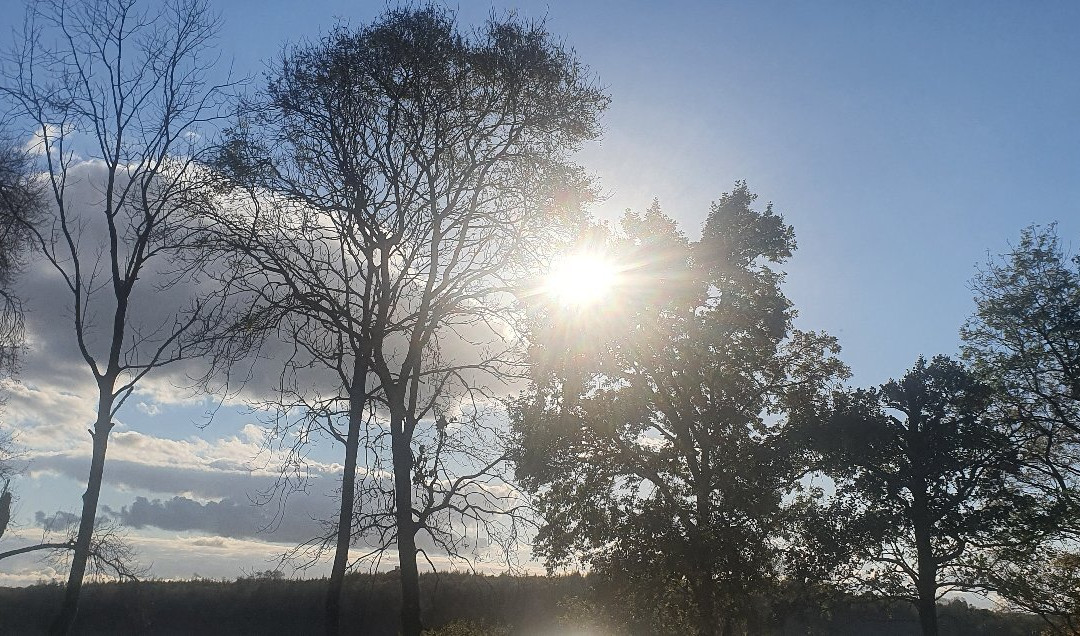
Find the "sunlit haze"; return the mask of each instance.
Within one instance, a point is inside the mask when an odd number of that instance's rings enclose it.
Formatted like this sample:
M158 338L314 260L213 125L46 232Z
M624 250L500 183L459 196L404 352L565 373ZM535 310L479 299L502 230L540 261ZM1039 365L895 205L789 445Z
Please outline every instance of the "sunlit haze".
M617 278L617 270L613 263L601 255L580 252L566 255L555 260L546 278L545 287L546 294L564 307L579 308L600 304L611 293Z

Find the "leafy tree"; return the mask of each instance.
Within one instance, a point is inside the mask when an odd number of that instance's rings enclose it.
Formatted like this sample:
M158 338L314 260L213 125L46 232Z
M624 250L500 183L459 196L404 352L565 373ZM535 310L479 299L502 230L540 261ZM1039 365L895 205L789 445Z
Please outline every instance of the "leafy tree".
M874 389L837 392L829 416L808 421L806 444L820 454L820 468L835 481L835 493L818 528L832 543L847 559L848 569L839 571L863 589L885 597L907 600L916 606L924 635L938 635L937 599L950 590L979 589L985 580L986 556L981 548L993 547L1030 502L1008 490L1006 478L1016 470L1018 451L1012 432L994 416L991 390L961 365L943 355L928 362L921 357L905 376Z
M1032 459L1042 459L1037 465L1042 478L1032 474L1032 485L1042 484L1072 505L1080 472L1080 327L1080 257L1068 258L1061 249L1055 227L1043 228L1032 227L1024 230L1019 243L1010 253L986 266L973 281L976 298L976 312L962 330L965 356L971 360L975 369L992 384L1005 415L1023 423L1034 438Z
M94 547L95 522L109 436L118 410L147 373L194 353L184 344L209 325L208 304L201 298L144 324L134 322L139 310L160 308L151 281L168 284L169 257L190 237L192 211L208 201L196 162L200 127L213 118L222 91L206 82L207 65L201 56L213 34L212 17L199 1L178 0L144 11L132 0L69 2L57 0L30 3L24 27L4 68L0 93L11 107L15 123L27 125L36 137L50 205L41 223L23 226L68 290L75 343L98 389L90 468L64 599L51 632L68 633L74 624L84 573ZM91 183L96 195L90 201L75 192L80 183Z
M973 282L977 310L963 327L964 353L975 369L993 388L996 405L1002 417L1017 423L1023 436L1021 470L1013 477L1013 487L1037 499L1042 510L1026 524L1024 542L1002 553L999 565L991 574L991 582L1001 595L1022 610L1039 613L1058 629L1075 629L1080 598L1072 568L1076 565L1080 482L1080 257L1065 254L1054 226L1042 228L1032 226L1022 232L1019 243L1010 252L986 265Z
M244 113L218 163L231 180L249 189L253 208L214 221L223 260L246 275L233 289L252 300L251 329L273 328L295 344L286 402L302 404L345 449L341 507L331 537L336 552L326 607L328 633L336 631L350 540L373 538L377 553L396 544L403 592L402 631L409 636L421 632L417 535L454 556L468 555L474 531L492 536L491 515L514 512L516 504L500 468L506 463L489 412L501 384L522 375L522 341L512 325L516 293L534 268L535 254L558 242L587 188L579 169L566 161L567 153L598 134L597 117L608 101L573 55L537 25L494 19L471 35L462 34L448 11L428 7L393 10L360 29L339 28L318 43L292 48L278 64L265 95ZM321 383L296 383L296 372L317 368L331 372ZM356 489L360 453L369 458Z
M626 213L618 235L595 238L587 249L605 251L624 265L606 306L578 314L553 305L535 310L535 384L515 414L517 473L544 519L534 547L551 569L578 559L613 580L621 580L644 612L655 613L668 630L688 629L704 635L752 628L757 595L775 579L781 563L778 542L787 525L786 495L797 485L800 459L781 435L787 425L824 398L824 390L846 373L833 337L791 329L793 310L779 288L784 275L775 268L789 257L795 245L792 228L768 206L762 212L751 207L756 197L741 183L713 205L700 240L691 243L655 205L643 214Z
M1080 632L1080 558L1074 546L1056 544L1052 542L1040 542L1035 548L1021 551L1017 558L1005 559L996 563L990 578L995 592L1014 608L1026 613L1037 615L1045 622L1048 634L1072 636Z

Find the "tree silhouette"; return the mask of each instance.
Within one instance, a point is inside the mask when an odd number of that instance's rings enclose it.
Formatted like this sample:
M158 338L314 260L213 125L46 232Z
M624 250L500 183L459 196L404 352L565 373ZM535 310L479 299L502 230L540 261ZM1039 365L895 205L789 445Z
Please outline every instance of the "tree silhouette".
M68 633L73 625L86 566L92 550L96 515L107 448L114 416L142 378L155 369L192 354L185 342L208 325L207 304L199 299L151 324L132 323L139 308L159 308L158 300L140 293L169 266L169 256L190 237L192 211L208 201L195 164L199 127L213 117L220 91L206 82L207 69L201 55L213 33L212 18L202 3L184 0L141 11L132 0L67 3L59 0L31 3L20 38L4 71L3 95L12 108L15 123L27 125L38 139L41 165L52 202L42 223L27 226L36 245L68 289L73 330L79 351L98 388L90 469L64 600L51 631L56 634ZM73 193L80 182L92 183L99 195L91 203Z
M10 480L15 470L12 464L14 456L11 436L4 432L0 431L0 480L4 481L0 492L0 538L2 538L10 522L13 499L13 494L10 489Z
M346 448L341 504L333 535L335 558L326 605L327 632L336 633L350 540L358 534L374 537L377 552L396 544L403 592L402 631L409 636L420 633L417 534L453 555L466 555L474 531L492 536L491 515L513 513L518 505L503 477L504 458L490 412L501 386L521 375L523 341L512 324L516 295L540 253L556 244L588 188L578 168L566 161L567 153L598 134L597 117L607 102L570 51L558 45L539 25L495 18L471 35L462 34L448 11L427 8L391 10L366 27L338 29L318 43L295 47L277 64L265 95L243 113L219 163L225 174L251 191L252 208L216 222L224 260L252 276L237 292L255 298L250 325L281 329L296 342L296 368L328 368L331 382L319 407L312 391L303 395L308 411L344 420L327 431ZM353 490L360 450L370 457L361 489Z
M1018 448L1011 429L994 416L990 390L961 365L941 355L928 362L921 358L905 376L874 389L837 392L830 416L807 420L807 445L821 455L820 468L837 483L824 532L841 537L837 544L849 559L846 577L875 594L909 601L917 607L924 635L938 635L936 600L947 591L982 589L988 564L985 549L996 546L1030 501L1009 491L1007 477L1017 469Z
M589 314L572 314L561 308L537 309L535 384L515 415L517 475L532 494L544 522L534 546L552 568L579 559L610 579L628 581L627 592L669 628L678 623L701 634L731 633L736 629L753 629L755 595L774 580L780 566L777 539L786 531L786 497L799 477L798 459L780 433L847 370L834 356L839 347L830 336L791 330L792 309L779 288L784 275L776 269L794 250L793 230L768 206L763 213L752 208L755 197L742 182L712 206L701 240L690 243L655 205L644 214L626 213L618 236L594 239L593 250L605 250L626 264L607 303Z
M1072 505L1080 468L1075 456L1080 449L1080 259L1067 257L1062 251L1055 227L1042 229L1033 227L1025 230L1018 245L1002 259L989 263L973 282L977 305L976 312L962 330L965 356L972 360L974 368L992 384L1006 414L1022 422L1035 439L1033 443L1036 451L1030 459L1043 459L1038 463L1040 475L1031 475L1033 482L1040 481Z
M1054 225L1045 228L1029 227L1022 232L1019 243L1007 254L986 264L973 282L977 310L963 327L964 355L972 361L973 368L993 387L995 404L1001 416L1017 423L1023 436L1021 470L1013 477L1013 487L1034 497L1040 503L1040 513L1023 528L1023 542L1001 554L1002 560L990 577L999 594L1023 610L1039 613L1056 629L1068 630L1077 624L1080 591L1070 570L1076 566L1080 477L1080 257L1069 257L1062 248Z
M13 140L0 137L0 379L15 371L18 353L23 341L23 320L21 303L12 287L12 282L31 244L28 226L38 221L42 200L40 187L33 179L31 159L27 151L19 148ZM10 489L10 480L14 471L12 464L14 453L11 436L0 428L0 538L9 524L13 494ZM0 121L0 132L6 133L7 126ZM0 395L0 408L4 398Z
M32 158L27 149L19 148L15 141L7 137L9 131L5 122L0 122L0 375L13 371L23 334L23 320L20 301L12 288L13 280L32 245L29 227L39 221L42 213L43 193L40 184L34 180Z

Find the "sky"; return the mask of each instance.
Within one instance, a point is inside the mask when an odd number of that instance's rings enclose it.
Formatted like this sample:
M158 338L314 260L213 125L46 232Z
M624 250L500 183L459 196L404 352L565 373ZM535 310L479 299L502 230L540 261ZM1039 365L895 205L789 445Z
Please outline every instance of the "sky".
M573 47L612 97L601 140L584 148L577 158L598 180L606 197L593 213L614 220L627 208L644 210L655 197L691 238L697 237L712 202L741 179L794 226L799 247L786 269L786 290L799 312L797 326L837 335L857 386L870 386L905 373L919 355L956 354L959 328L974 308L969 283L980 264L1008 249L1026 225L1057 222L1066 247L1080 248L1080 76L1074 70L1080 55L1080 4L993 2L635 2L631 1L497 2L462 0L456 7L462 24L478 24L492 11L545 20L549 30ZM258 418L239 407L226 407L209 423L204 415L214 403L174 387L175 375L153 378L125 406L110 449L102 500L105 516L124 526L142 561L156 577L230 577L275 567L275 558L319 527L313 520L333 508L334 457L321 455L310 466L317 478L310 494L289 499L286 516L251 504L275 479ZM40 516L77 511L87 472L92 403L87 371L75 358L48 272L31 267L23 282L31 327L31 347L1 420L16 430L24 449L14 529L0 547L41 538ZM339 20L362 25L386 7L382 2L306 2L218 1L221 63L259 87L264 66L289 42L317 38ZM0 585L33 583L57 575L51 564L28 558L0 562ZM0 0L0 15L18 17L22 2Z

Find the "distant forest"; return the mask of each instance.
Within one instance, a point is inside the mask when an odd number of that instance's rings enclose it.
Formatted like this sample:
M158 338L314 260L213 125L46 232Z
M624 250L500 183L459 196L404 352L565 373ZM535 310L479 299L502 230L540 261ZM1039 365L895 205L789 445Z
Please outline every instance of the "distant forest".
M272 570L228 582L207 580L88 583L76 626L77 633L90 635L157 634L296 634L322 631L326 579L291 580ZM593 576L490 576L450 573L421 575L426 632L430 636L551 636L562 633L613 636L620 634L683 634L693 626L675 623L659 630L649 624L640 608ZM754 634L774 636L904 636L921 634L918 617L910 604L839 596L831 598L788 597L781 613L771 614L752 627ZM342 626L350 632L382 636L398 635L400 595L396 573L346 576L345 596L352 601L342 610ZM1029 614L1011 614L975 608L960 600L940 607L941 633L946 636L1032 636L1040 631L1043 622ZM0 588L0 616L8 617L0 628L0 634L30 635L47 633L48 620L62 593L62 586L50 584L19 588Z
M15 493L17 443L0 436L0 560L33 552L61 558L67 583L0 590L0 631L7 633L256 633L489 634L563 632L650 634L1079 634L1080 607L1080 259L1065 252L1053 226L1024 228L1013 248L972 274L977 310L960 329L962 355L918 357L882 386L853 387L836 336L797 328L782 269L796 249L795 229L741 180L717 195L699 232L682 229L657 203L607 223L589 216L601 190L573 153L598 137L610 97L575 52L538 22L495 16L477 28L463 28L452 11L429 3L389 9L367 25L341 24L321 38L293 43L245 90L216 65L214 13L201 0L32 2L0 77L4 143L0 157L0 364L16 380L29 325L21 303L37 292L63 303L73 354L95 388L83 509L37 544L14 547L4 539ZM329 579L298 581L267 573L234 582L145 580L122 529L98 510L110 439L120 409L146 379L177 368L213 400L247 399L281 458L279 497L304 488L305 463L317 443L336 452L336 512L295 554L331 565ZM561 577L424 574L434 554L461 564L508 563L525 547ZM17 286L33 267L46 270L53 292ZM995 599L1003 612L975 609L959 599L968 593ZM383 556L396 560L394 572L361 575Z

